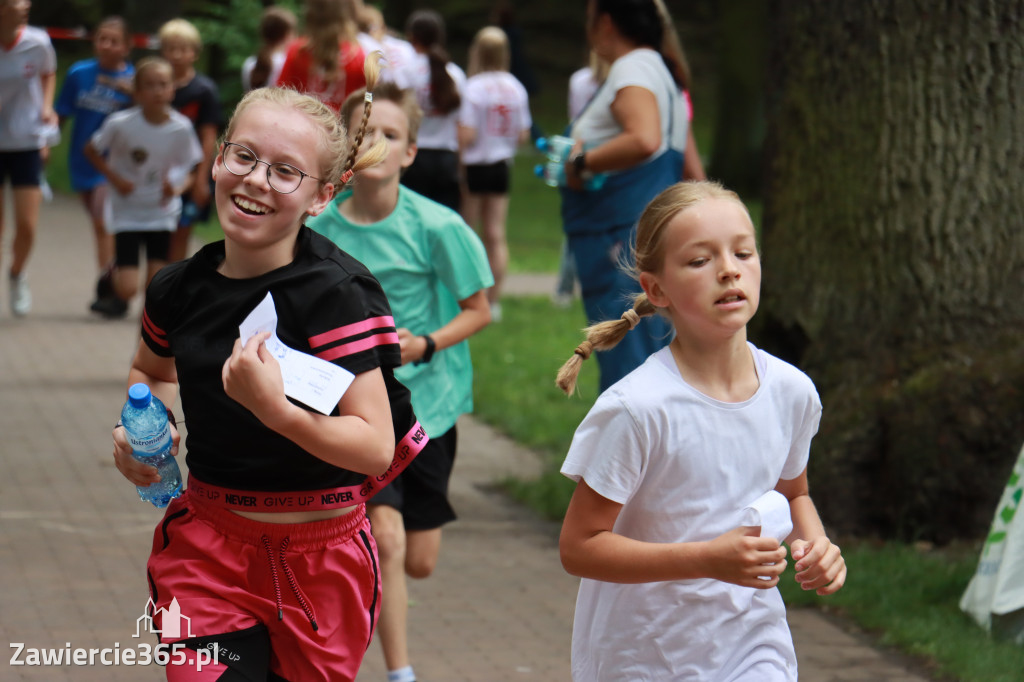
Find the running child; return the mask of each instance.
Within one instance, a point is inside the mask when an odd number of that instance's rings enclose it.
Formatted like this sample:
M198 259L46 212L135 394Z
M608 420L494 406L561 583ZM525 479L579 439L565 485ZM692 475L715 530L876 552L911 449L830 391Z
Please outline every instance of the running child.
M558 385L571 394L581 362L594 350L615 346L644 315L663 314L672 322L676 335L670 344L602 393L577 430L561 472L578 483L563 523L560 541L561 562L569 573L582 577L574 619L572 667L573 680L797 680L797 660L777 584L785 568L788 542L800 586L826 596L844 585L847 570L839 548L828 539L808 492L807 465L810 442L818 427L821 405L812 381L799 370L748 343L745 326L758 308L761 271L754 229L746 209L735 194L712 182L685 182L664 189L644 211L637 226L635 271L643 290L620 320L595 324L559 374Z
M132 45L126 22L121 17L113 16L101 20L94 31L93 40L94 57L74 63L65 77L55 108L62 124L72 118L71 136L68 148L68 168L72 188L78 193L93 228L99 277L95 299L89 309L107 316L116 317L124 315L128 308L121 299L113 295L112 277L114 253L114 238L106 229L103 211L108 188L105 178L84 154L84 147L109 115L132 105L134 68L127 60Z
M83 153L113 188L106 200L110 231L114 234L115 252L112 294L120 303L110 311L124 311L139 289L140 247L146 250L146 285L167 262L171 236L181 212L181 196L193 182L192 168L201 158L201 150L189 120L170 107L174 91L171 65L161 58L149 57L139 63L134 78L134 95L138 106L109 116L84 147Z
M11 243L11 259L9 265L9 301L12 314L19 317L27 314L31 308L31 296L27 276L27 265L34 244L42 197L41 182L43 163L47 157L52 131L56 129L58 118L53 108L56 78L56 55L47 33L41 29L27 25L31 2L27 0L0 0L0 239L4 228L3 186L9 181L12 190L15 233Z
M172 65L175 91L172 106L190 120L202 147L202 156L196 168L196 180L184 200L178 227L172 234L169 255L171 263L186 258L194 224L208 220L212 204L210 173L216 150L217 137L221 120L221 105L218 88L212 79L196 70L195 65L201 54L203 45L201 36L197 28L187 20L179 18L168 21L158 31L160 55Z
M156 532L147 570L157 613L174 599L191 624L192 636L179 640L192 650L218 645L220 666L204 679L353 680L373 633L380 607L380 577L375 544L357 491L372 481L386 478L405 452L414 453L423 433L410 430L395 449L400 412L389 407L389 369L400 364L400 349L387 300L377 281L360 263L302 224L306 218L321 213L351 173L380 160L383 150L374 146L357 162L335 113L316 99L285 89L261 89L247 93L234 112L213 167L216 208L226 238L161 271L148 288L140 342L128 382L144 381L166 405L173 405L179 385L187 430L189 484L181 497L173 500ZM276 335L287 346L332 362L356 375L330 416L305 409L286 398L280 365L267 348L265 331L242 345L238 325L270 293L278 315ZM119 469L133 484L146 485L158 478L156 471L133 460L122 428L114 428L115 458ZM168 665L169 679L193 678L185 665ZM415 421L406 401L404 417Z
M481 29L476 35L470 48L470 75L467 81L460 111L458 134L467 187L462 204L462 216L471 227L480 227L495 283L487 295L495 322L501 320L500 296L509 258L506 236L506 224L509 202L510 170L518 146L529 139L532 122L526 88L509 72L510 57L509 42L503 29L491 26Z
M472 410L472 371L467 339L490 322L486 291L493 283L481 241L455 212L400 185L400 177L416 156L416 138L421 115L414 91L400 89L394 82L383 82L374 88L372 112L364 109L364 92L352 93L341 109L341 118L354 132L369 112L366 133L370 140L387 139L390 148L384 162L361 173L351 190L344 191L309 225L364 263L380 281L393 310L401 346L401 367L394 373L411 391L414 410L431 440L408 469L374 499L368 507L374 535L380 549L382 575L386 588L380 623L381 641L390 682L410 682L416 679L408 658L406 575L423 579L433 572L439 553L443 525L456 518L446 493L456 454L456 419Z

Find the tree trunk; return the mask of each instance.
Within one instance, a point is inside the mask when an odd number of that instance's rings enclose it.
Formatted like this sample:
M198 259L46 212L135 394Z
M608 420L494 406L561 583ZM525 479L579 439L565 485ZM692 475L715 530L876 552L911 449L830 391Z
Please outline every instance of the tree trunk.
M775 9L763 243L765 275L759 340L804 367L816 381L824 406L821 430L812 450L812 491L827 523L840 530L903 538L945 539L982 534L1024 435L1024 173L1024 50L1019 29L1024 12L1022 0L975 2L923 0L778 0Z

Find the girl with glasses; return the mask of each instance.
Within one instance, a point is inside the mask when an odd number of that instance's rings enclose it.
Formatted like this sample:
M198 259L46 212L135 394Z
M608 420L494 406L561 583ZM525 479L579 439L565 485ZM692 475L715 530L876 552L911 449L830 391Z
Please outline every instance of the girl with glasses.
M246 94L235 111L212 169L215 204L225 240L205 246L192 257L162 270L148 288L140 342L127 383L146 382L166 406L174 405L179 385L187 430L189 482L182 496L171 502L156 532L148 567L155 627L163 630L162 644L219 653L217 664L203 669L201 679L353 680L375 629L381 604L380 566L362 501L413 458L427 439L413 417L407 391L391 375L402 359L390 307L376 279L360 263L303 225L308 217L320 214L353 173L380 160L383 150L377 145L356 160L358 144L347 147L345 132L335 113L317 99L284 89L258 89ZM354 376L330 414L314 411L286 397L281 365L267 347L268 331L241 342L238 326L269 294L277 311L276 337L286 346L333 363ZM114 428L114 455L119 470L135 485L146 485L158 478L156 470L133 461L123 428ZM200 679L186 652L167 666L168 679ZM165 609L189 618L190 630L167 636ZM376 62L368 62L367 80L376 80Z

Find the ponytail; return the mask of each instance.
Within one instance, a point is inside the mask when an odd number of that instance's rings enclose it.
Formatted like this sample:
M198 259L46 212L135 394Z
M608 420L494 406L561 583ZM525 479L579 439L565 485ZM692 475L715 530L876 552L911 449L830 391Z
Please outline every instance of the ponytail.
M444 48L445 39L444 22L440 14L433 10L417 10L407 19L406 32L411 43L424 51L428 58L430 73L430 101L434 109L443 114L448 114L460 107L461 99L456 84L447 70L449 56Z
M567 396L575 393L577 378L583 362L588 359L594 350L604 351L615 347L629 331L635 328L642 318L657 314L657 309L647 298L646 294L640 293L634 297L633 306L625 311L619 319L597 323L584 329L585 340L576 347L573 355L566 361L557 374L556 384Z
M428 57L430 69L430 85L431 101L435 109L442 114L447 114L459 108L461 103L461 97L453 79L447 70L447 65L450 60L445 50L438 45L434 45L428 52Z
M261 47L257 54L255 64L250 75L250 89L254 89L267 86L273 70L273 56L276 50L282 46L294 32L296 25L296 17L288 8L272 6L264 10L260 21L259 30L261 42Z
M365 135L365 132L372 109L372 90L376 86L380 73L380 67L379 63L383 53L379 51L373 51L366 58L364 62L364 72L366 83L366 88L364 100L364 108L359 127L354 137L346 160L341 178L341 185L347 184L354 173L377 164L382 161L387 154L388 148L386 139L382 137L368 150L359 158L358 153Z
M250 89L256 89L267 85L272 71L272 56L274 49L272 46L264 45L257 54L256 60L250 75Z

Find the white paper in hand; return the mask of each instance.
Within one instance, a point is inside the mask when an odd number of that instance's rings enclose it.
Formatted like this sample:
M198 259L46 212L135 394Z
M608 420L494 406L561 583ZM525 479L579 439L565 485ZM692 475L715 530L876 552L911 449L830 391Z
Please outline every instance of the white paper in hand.
M250 338L264 331L271 333L265 344L267 349L277 360L280 365L286 395L324 414L330 414L354 379L354 375L341 367L316 357L289 347L278 338L276 331L278 319L272 294L268 292L267 296L252 310L239 327L241 341L244 346Z
M763 495L742 510L741 526L761 527L760 536L775 538L781 543L789 536L793 529L789 501L778 491L772 490ZM771 580L766 576L758 576L764 580Z
M744 509L741 525L746 526L761 526L761 536L775 538L781 543L789 536L793 529L789 501L778 491L773 490L764 494Z

